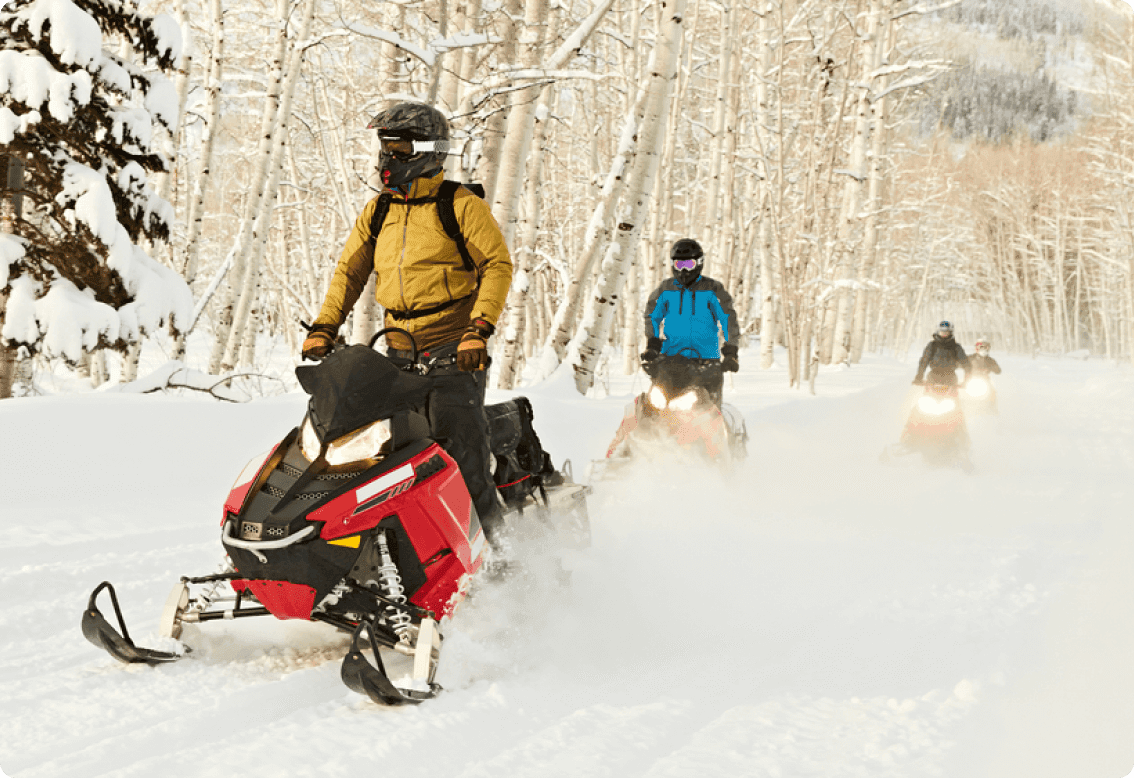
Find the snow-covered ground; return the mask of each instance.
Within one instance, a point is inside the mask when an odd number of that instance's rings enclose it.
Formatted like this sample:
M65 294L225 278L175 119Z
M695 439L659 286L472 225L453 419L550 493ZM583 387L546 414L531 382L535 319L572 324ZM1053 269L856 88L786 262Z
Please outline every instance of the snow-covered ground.
M193 658L158 668L122 666L84 641L78 625L89 591L103 579L115 582L135 638L145 644L171 585L182 574L205 574L218 563L220 505L241 466L299 421L305 397L293 393L236 406L197 396L75 394L0 402L0 767L12 778L350 776L885 776L1124 778L1134 764L1134 525L1134 373L1095 361L1002 359L1001 415L974 420L975 474L878 463L878 454L897 437L913 369L886 358L821 374L816 397L786 389L782 371L758 372L753 353L725 395L745 413L752 438L748 463L731 478L681 465L598 485L590 503L595 544L577 558L570 588L530 580L479 584L447 630L439 698L414 709L384 709L349 691L337 677L346 639L321 624L254 621L186 629ZM531 389L538 431L555 458L572 457L580 476L588 459L603 454L634 381L619 378L603 400L579 398L557 381Z

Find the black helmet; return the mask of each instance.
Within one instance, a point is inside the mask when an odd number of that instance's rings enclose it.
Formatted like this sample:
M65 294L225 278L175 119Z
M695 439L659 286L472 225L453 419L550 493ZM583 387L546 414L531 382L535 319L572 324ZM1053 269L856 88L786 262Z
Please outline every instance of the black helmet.
M423 103L401 102L379 112L366 127L377 130L382 141L380 168L383 184L388 187L397 187L422 176L433 176L442 168L449 149L450 129L447 119L437 109Z
M676 241L671 249L671 268L675 279L683 286L688 286L696 282L702 273L704 260L702 248L697 241L690 238L686 238Z

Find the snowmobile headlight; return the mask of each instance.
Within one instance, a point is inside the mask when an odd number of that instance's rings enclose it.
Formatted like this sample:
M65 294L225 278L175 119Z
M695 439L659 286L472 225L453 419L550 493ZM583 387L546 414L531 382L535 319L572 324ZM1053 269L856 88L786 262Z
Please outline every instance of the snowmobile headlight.
M989 392L990 388L988 382L982 379L972 379L967 382L966 391L971 396L977 398L986 396Z
M697 394L693 391L689 391L670 401L669 406L671 409L679 411L689 411L693 409L697 401Z
M956 405L955 401L950 398L946 398L939 400L929 396L924 396L918 400L918 408L924 413L931 415L942 415L950 412L955 409Z
M664 410L667 406L668 402L664 393L659 387L655 385L651 389L648 395L648 400L653 407L658 410Z
M327 463L332 466L340 466L361 460L378 458L384 454L384 449L392 438L391 420L385 419L371 424L337 439L328 446L326 457Z
M306 418L301 428L300 441L301 452L308 461L312 462L318 457L321 447L321 445L311 422L310 418Z

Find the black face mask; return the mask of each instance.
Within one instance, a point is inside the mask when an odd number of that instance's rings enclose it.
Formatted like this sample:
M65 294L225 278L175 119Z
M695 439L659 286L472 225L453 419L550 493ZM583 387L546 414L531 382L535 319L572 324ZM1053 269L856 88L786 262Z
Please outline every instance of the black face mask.
M390 188L395 188L409 183L417 178L434 176L443 167L436 161L436 155L432 153L415 154L407 159L399 159L398 155L388 154L383 152L380 156L380 171L383 185Z
M701 276L701 268L699 267L692 270L673 270L673 275L676 281L683 286L688 287L697 282Z

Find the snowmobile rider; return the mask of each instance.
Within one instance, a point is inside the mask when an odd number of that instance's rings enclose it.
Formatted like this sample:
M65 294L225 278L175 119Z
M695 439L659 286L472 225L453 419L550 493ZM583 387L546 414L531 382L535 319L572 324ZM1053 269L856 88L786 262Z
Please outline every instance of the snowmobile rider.
M953 325L948 321L941 321L932 339L923 352L913 384L920 385L924 383L953 386L959 382L956 373L957 368L962 368L966 373L966 379L969 369L969 360L962 347L953 337ZM928 366L929 372L924 381L922 377Z
M432 384L426 403L432 435L458 463L489 541L504 519L490 469L490 452L484 402L489 355L486 347L505 302L512 276L511 257L488 203L466 188L444 181L443 165L449 149L450 126L443 114L430 105L403 101L378 113L366 128L376 130L381 142L380 169L384 190L364 207L341 255L321 309L302 347L303 358L320 360L331 351L338 331L374 272L376 301L385 309L385 326L402 328L412 334L420 356L433 364L426 376ZM391 359L412 359L412 345L403 335L390 332L386 337Z
M684 237L673 244L670 254L672 278L664 281L649 297L644 316L648 348L640 355L644 367L660 356L678 355L694 359L719 360L722 372L705 376L713 384L704 386L717 406L721 405L723 387L723 372L735 372L739 370L738 349L739 327L731 297L721 283L703 274L704 254L698 241ZM720 346L721 333L727 342Z
M1001 374L1001 369L995 359L989 356L990 348L990 343L986 340L977 340L974 346L975 352L969 359L969 375L972 377L987 377L990 373Z

